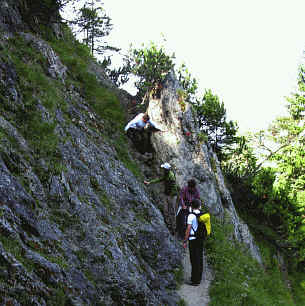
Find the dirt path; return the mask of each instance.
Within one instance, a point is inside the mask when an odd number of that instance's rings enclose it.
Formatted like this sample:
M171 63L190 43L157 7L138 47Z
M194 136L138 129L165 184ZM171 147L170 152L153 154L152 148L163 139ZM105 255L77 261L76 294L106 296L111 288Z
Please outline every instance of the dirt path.
M212 278L212 271L208 268L205 255L204 254L203 273L202 280L200 286L191 286L184 283L177 292L184 300L188 306L204 306L208 305L209 301L209 296L208 292L209 288ZM191 267L188 248L187 247L186 253L184 257L183 263L184 271L184 282L190 280L191 274Z

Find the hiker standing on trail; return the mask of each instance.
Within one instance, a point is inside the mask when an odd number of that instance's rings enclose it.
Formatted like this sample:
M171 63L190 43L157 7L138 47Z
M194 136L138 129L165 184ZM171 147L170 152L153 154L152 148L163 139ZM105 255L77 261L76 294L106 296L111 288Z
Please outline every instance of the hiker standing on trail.
M175 217L177 208L176 205L177 201L178 187L176 184L176 180L175 175L173 171L171 171L171 166L169 163L165 163L160 166L164 169L164 173L162 177L154 179L150 181L144 181L144 184L147 185L157 183L163 181L165 189L164 192L166 196L166 201L164 204L164 212L165 222L167 223L168 227L172 234L174 234L175 224Z
M150 142L150 136L152 132L161 131L153 121L152 121L147 113L140 113L125 126L124 130L127 135L134 143L140 152L144 153L148 146ZM145 132L146 135L144 135L144 130Z
M189 214L187 221L187 227L183 244L183 247L186 248L188 242L189 246L190 260L192 269L191 270L191 281L187 284L194 286L198 286L201 281L203 269L203 239L197 238L195 237L195 233L198 228L198 223L197 218L195 214L200 214L200 209L201 203L199 199L194 199L191 203L192 213Z
M200 195L198 190L196 186L196 182L194 179L190 179L185 187L183 187L180 193L179 204L179 205L176 218L176 230L178 237L178 238L182 239L184 238L187 222L187 218L190 211L191 202L195 199L201 200L200 199Z

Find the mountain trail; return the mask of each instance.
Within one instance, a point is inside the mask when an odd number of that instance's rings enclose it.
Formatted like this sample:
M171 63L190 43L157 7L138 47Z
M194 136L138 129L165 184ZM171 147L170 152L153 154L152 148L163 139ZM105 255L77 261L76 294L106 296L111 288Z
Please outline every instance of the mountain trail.
M209 287L213 277L211 269L207 265L206 257L204 254L203 265L203 271L202 280L200 285L195 287L185 283L190 280L191 274L191 266L189 256L189 252L188 247L185 251L183 262L184 274L184 284L182 284L177 293L185 301L187 306L207 306L210 300L209 295Z

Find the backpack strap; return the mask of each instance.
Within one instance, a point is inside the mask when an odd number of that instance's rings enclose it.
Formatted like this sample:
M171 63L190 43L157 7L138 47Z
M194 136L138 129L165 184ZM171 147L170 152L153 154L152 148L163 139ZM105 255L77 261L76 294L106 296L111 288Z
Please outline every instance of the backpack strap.
M197 224L198 222L197 227L197 231L199 226L198 216L202 213L197 214L193 212L189 213L189 215L193 214L193 216L194 214L197 220ZM195 232L196 232L193 227L192 225L191 228L192 229L194 234L190 234L189 237L195 237Z

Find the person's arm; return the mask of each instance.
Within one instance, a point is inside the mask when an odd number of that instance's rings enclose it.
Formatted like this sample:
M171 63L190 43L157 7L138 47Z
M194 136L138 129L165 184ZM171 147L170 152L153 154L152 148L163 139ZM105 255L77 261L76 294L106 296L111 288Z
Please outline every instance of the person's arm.
M136 121L137 122L142 119L143 115L141 112L140 114L139 114L133 119L128 123L124 129L125 132L127 132L129 128L136 125Z
M161 178L156 178L150 181L146 181L145 179L144 184L148 185L151 184L158 183L164 180L164 177L159 177Z
M130 122L125 126L124 131L127 132L130 127L130 123L132 122Z
M148 122L151 126L152 127L156 130L158 131L156 132L165 132L167 131L163 130L157 126L157 124L150 120Z
M192 225L193 224L188 224L186 229L183 245L183 247L186 248L190 233Z

